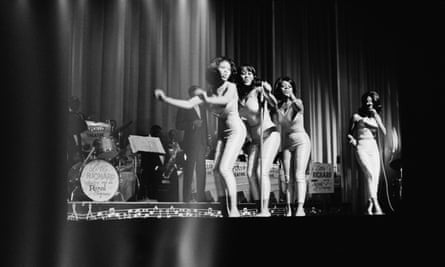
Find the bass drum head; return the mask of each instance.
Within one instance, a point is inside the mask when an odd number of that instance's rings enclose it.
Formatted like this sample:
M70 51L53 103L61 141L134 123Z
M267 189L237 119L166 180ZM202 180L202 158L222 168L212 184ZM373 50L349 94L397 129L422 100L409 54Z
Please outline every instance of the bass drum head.
M80 178L81 187L84 193L91 199L95 201L108 201L115 195L118 190L119 184L119 175L117 171L113 165L108 162L104 160L93 160L86 164L83 169Z

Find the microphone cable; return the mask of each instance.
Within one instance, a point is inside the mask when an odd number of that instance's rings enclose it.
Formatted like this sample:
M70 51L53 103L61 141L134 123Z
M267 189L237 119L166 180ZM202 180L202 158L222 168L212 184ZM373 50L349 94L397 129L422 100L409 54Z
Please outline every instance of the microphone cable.
M383 150L381 147L380 136L378 133L378 138L377 138L379 150L380 150L380 160L382 168L385 183L386 195L385 193L387 200L388 204L392 212L395 212L395 210L393 209L389 195L389 191L387 177L385 167L383 160Z

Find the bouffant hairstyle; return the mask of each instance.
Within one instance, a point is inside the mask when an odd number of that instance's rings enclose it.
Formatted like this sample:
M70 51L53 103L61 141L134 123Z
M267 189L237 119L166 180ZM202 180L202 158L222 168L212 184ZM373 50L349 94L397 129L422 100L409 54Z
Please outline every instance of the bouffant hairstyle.
M256 71L254 67L250 65L241 65L238 69L235 80L237 85L238 93L240 99L244 98L251 90L257 86L260 86L261 81L256 77ZM252 72L254 78L251 85L247 86L243 83L241 76L241 73L244 71Z
M291 79L291 78L287 76L284 76L277 79L274 85L273 93L279 102L285 101L286 97L282 92L281 87L282 82L286 81L290 83L292 87L292 90L294 94L297 98L300 98L301 97L301 93L299 88L297 88L295 81Z
M212 60L211 62L208 66L206 72L206 79L209 84L213 86L217 86L222 83L221 77L218 68L221 63L221 62L225 61L229 63L231 67L231 74L229 78L229 81L234 82L234 78L232 77L235 77L237 72L236 66L233 60L227 57L223 56L222 57L218 57Z
M363 116L368 116L370 115L369 112L367 105L367 98L371 96L373 107L377 112L378 113L380 113L382 109L382 104L381 106L380 98L379 94L375 91L369 91L365 93L364 93L361 98L361 106L359 109L359 114Z

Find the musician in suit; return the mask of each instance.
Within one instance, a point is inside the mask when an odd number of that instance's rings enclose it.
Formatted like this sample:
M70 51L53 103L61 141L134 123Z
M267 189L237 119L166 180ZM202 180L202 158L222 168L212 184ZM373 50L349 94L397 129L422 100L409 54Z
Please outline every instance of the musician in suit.
M80 99L76 96L71 96L68 101L68 110L67 145L67 165L68 169L72 167L75 163L83 160L82 149L81 134L88 130L84 115L79 111L80 107Z
M176 120L176 129L184 131L182 146L186 156L186 161L184 171L183 196L185 202L188 202L192 200L192 184L194 171L196 174L196 180L197 202L206 202L205 192L206 176L205 162L208 138L207 119L206 109L200 105L196 105L191 109L178 109ZM191 97L195 96L195 93L199 87L193 84L188 90L189 96Z

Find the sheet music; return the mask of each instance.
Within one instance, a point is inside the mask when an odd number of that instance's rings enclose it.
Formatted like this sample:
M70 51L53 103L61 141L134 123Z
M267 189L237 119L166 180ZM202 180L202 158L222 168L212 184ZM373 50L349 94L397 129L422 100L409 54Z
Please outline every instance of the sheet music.
M138 151L145 152L149 152L161 154L165 154L165 151L163 147L159 138L158 137L142 136L133 135L129 135L128 139L130 144L131 149L133 153L140 152Z

